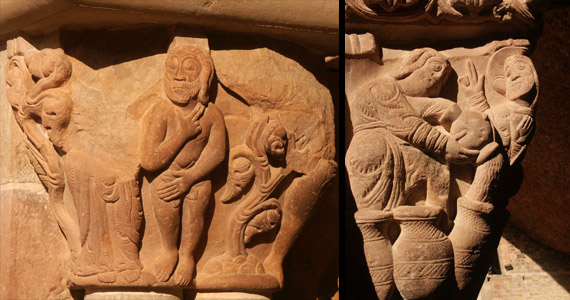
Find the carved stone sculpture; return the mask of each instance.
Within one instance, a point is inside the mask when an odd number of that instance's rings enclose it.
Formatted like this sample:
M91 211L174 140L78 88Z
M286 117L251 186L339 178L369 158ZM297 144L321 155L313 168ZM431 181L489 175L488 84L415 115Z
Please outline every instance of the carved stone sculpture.
M212 51L209 39L201 35L173 35L166 51L115 64L112 57L102 58L98 67L81 57L88 46L43 48L21 37L8 41L8 62L6 66L7 97L26 146L26 154L49 195L49 204L69 247L69 288L88 289L87 296L98 300L97 292L110 289L120 293L125 286L136 292L156 286L179 298L184 288L202 291L245 291L267 296L284 287L283 261L295 244L301 232L309 223L326 187L336 175L334 116L331 94L303 65L279 52L265 47L242 49L224 45Z
M526 23L532 23L535 19L528 6L537 5L536 1L502 0L467 1L463 0L412 0L406 1L396 0L392 1L386 0L345 0L345 4L347 8L347 17L353 12L365 18L373 21L390 22L411 22L421 20L426 20L433 23L438 23L443 20L447 20L460 23L477 23L493 21L498 22L509 22L514 18Z
M184 286L188 285L193 277L195 265L194 252L202 233L204 212L211 196L211 182L208 174L223 161L226 149L226 137L224 120L220 110L213 103L209 104L207 95L213 76L213 63L206 50L187 45L173 45L169 50L165 65L163 84L164 93L168 99L159 98L144 115L142 125L141 138L139 142L141 167L148 173L151 191L153 207L161 235L162 248L152 268L155 276L159 281L167 281L176 266L174 277L175 283Z
M351 188L358 209L354 218L362 233L366 262L379 299L393 299L395 289L405 299L476 299L508 217L505 207L509 197L516 193L521 180L520 162L534 132L534 114L538 93L538 78L528 54L529 41L511 39L491 42L475 48L450 48L440 51L427 47L408 50L381 48L374 35L368 34L346 34L346 96L353 132L345 161ZM392 7L378 6L387 11L397 11L397 7L412 7L414 3L394 2Z

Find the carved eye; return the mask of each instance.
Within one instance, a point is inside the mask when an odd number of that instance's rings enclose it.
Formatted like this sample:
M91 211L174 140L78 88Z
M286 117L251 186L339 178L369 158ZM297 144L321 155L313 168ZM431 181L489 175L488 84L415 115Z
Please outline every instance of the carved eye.
M251 161L248 159L244 157L237 157L232 163L232 170L235 175L243 174L249 172L251 169Z
M520 70L525 70L526 68L526 64L522 63L518 63L517 65L517 69Z
M172 56L168 59L167 64L167 68L174 70L175 69L178 67L178 61L177 57L173 56Z
M433 62L431 63L430 64L430 65L433 71L438 72L442 70L443 69L443 65L439 62Z
M198 66L196 62L192 59L188 59L184 61L183 65L184 69L191 71L194 71L198 69Z

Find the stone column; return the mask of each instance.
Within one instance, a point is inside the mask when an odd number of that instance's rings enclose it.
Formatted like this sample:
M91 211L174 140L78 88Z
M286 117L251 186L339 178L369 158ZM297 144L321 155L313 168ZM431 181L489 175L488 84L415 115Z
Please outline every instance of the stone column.
M110 288L109 289L99 288L97 289L86 289L84 300L179 300L183 299L183 292L181 289L177 290L144 289L136 290L114 289Z
M195 300L270 300L272 296L268 295L264 295L247 293L237 292L221 292L217 293L215 292L209 293L205 292L197 293Z

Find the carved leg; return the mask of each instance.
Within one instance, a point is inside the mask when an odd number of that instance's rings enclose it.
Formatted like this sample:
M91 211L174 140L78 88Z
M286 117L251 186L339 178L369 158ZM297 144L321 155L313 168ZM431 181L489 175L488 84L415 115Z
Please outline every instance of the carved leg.
M444 232L449 233L453 226L453 223L449 216L456 214L455 203L450 203L450 184L451 178L448 166L439 164L435 161L430 161L432 171L430 172L431 176L427 176L426 181L427 185L426 198L426 203L430 205L441 207L444 211L444 215L438 223L438 227Z
M405 183L405 168L401 150L399 149L394 137L379 129L357 131L347 151L346 158L346 167L350 182L351 189L355 199L358 209L364 209L387 210L400 205L403 200L403 194Z
M128 180L117 184L120 191L120 198L114 203L108 203L107 206L111 208L107 215L112 219L111 223L114 230L112 235L113 241L118 247L115 257L115 268L127 282L134 282L141 276L142 268L139 257L139 246L143 216L139 186L137 180Z
M363 235L364 249L366 260L375 290L379 300L391 299L394 290L393 269L392 246L386 235L387 227L392 217L392 213L375 210L362 210L355 213L356 222Z
M177 244L180 228L180 199L174 200L167 202L160 199L157 195L153 184L151 184L151 191L152 197L151 201L161 235L161 239L162 247L159 255L151 268L154 275L158 281L167 281L170 277L178 260L178 249Z
M193 186L182 204L182 227L181 240L179 254L179 262L174 275L174 279L177 285L188 286L192 280L195 268L194 251L201 237L204 223L204 214L211 196L211 180L205 180Z
M89 182L91 190L91 214L93 214L90 227L95 233L88 236L88 242L90 238L96 246L98 257L99 272L97 276L99 281L107 283L115 282L117 277L114 268L114 262L113 243L110 236L109 219L107 215L111 210L106 204L104 200L100 198L96 190L95 178L91 177Z
M502 231L508 219L509 213L504 209L495 209L492 204L469 200L461 197L458 202L458 213L456 219L455 226L449 236L453 246L455 262L455 274L457 282L458 294L458 299L476 299L492 260L492 256L498 245Z
M332 161L320 160L314 171L293 181L285 196L282 222L280 230L276 238L269 255L264 262L264 267L266 272L276 277L281 285L283 284L283 276L282 263L285 256L289 251L297 237L314 210L317 201L324 186L331 181L336 171L337 165Z
M492 256L498 245L502 231L508 219L508 212L502 207L502 203L494 205L498 200L496 187L501 179L501 171L505 162L503 154L498 154L477 168L472 185L464 197L458 200L458 211L454 227L449 237L453 244L455 260L455 271L460 299L476 299L485 277L487 271L492 261Z

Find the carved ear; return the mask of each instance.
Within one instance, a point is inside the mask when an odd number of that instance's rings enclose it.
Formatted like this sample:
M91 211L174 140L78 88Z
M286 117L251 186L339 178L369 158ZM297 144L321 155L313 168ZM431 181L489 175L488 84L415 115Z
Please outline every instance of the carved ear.
M200 58L202 64L207 64L202 70L200 77L201 83L201 87L200 91L198 95L198 101L206 107L209 100L210 86L211 86L215 72L213 61L209 53L203 56L205 57Z
M505 96L506 94L506 78L503 76L498 76L494 78L492 82L493 88L502 95Z

